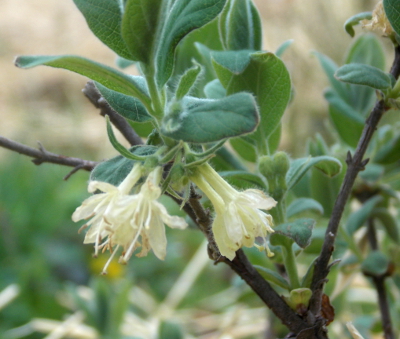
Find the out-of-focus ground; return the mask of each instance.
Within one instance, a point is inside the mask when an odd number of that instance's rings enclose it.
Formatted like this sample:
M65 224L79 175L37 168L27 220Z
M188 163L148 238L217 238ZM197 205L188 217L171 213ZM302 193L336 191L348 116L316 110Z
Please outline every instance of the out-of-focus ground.
M84 77L62 70L43 67L27 70L22 70L14 67L13 60L17 54L77 54L113 66L115 57L89 30L84 19L72 1L40 0L31 1L21 0L1 0L0 7L0 135L34 146L39 139L49 150L77 156L91 155L96 161L114 154L106 138L103 118L99 118L96 111L80 93L86 81ZM284 136L281 147L293 154L300 154L304 151L305 139L312 132L325 130L324 121L327 114L322 92L327 82L315 57L312 56L311 51L318 50L340 63L346 49L351 42L351 38L343 30L343 23L350 16L362 11L372 10L375 0L257 0L256 3L261 12L264 30L264 48L273 51L286 40L293 38L294 42L284 56L284 60L290 69L296 93L295 98L285 117L284 124ZM4 155L6 151L0 149L0 155Z

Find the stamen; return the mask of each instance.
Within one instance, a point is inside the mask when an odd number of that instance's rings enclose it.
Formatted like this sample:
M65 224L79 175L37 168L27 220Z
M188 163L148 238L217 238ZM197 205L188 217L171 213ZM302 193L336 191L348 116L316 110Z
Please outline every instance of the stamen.
M108 260L105 265L101 274L104 275L108 274L107 273L107 269L113 258L117 252L117 251L119 247L119 245L117 245L117 246L114 252L113 252Z
M78 235L79 234L85 229L89 227L89 225L88 224L84 224L83 227L82 225L78 231Z

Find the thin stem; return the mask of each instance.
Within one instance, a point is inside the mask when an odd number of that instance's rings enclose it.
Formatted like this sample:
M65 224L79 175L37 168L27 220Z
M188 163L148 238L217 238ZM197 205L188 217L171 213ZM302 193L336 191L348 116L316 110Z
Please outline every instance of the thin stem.
M390 310L388 302L387 292L385 282L387 275L384 275L371 277L378 296L378 300L381 316L382 325L384 332L384 339L393 339L395 338L393 330L392 322L390 314ZM368 239L372 251L379 250L379 248L374 221L371 217L368 221L367 233Z
M353 158L349 151L347 160L348 168L342 185L334 206L332 214L325 235L324 243L319 256L316 262L311 287L313 291L313 295L310 301L310 312L315 315L319 315L321 308L321 304L323 291L323 287L330 270L329 262L331 258L334 248L334 244L337 234L340 222L344 209L349 197L356 178L359 172L364 169L367 162L363 158L367 148L381 118L387 109L383 100L377 102L366 122L360 139ZM400 47L395 47L395 57L390 73L397 79L400 73Z
M34 164L39 165L43 163L50 163L73 167L77 169L82 169L87 171L91 171L97 164L97 162L71 157L60 155L49 152L39 143L39 149L32 148L4 137L0 136L0 147L2 147L21 154L34 158L33 161Z
M390 313L385 282L385 277L378 277L376 278L372 278L378 295L378 301L381 315L381 319L384 332L384 339L395 339Z
M284 265L289 278L291 289L295 289L300 288L301 284L300 283L299 277L297 269L295 255L292 246L281 246L281 247L283 251L283 255Z
M164 112L163 107L159 93L153 74L152 73L154 72L149 72L151 73L146 74L146 80L151 99L152 100L153 112L152 112L155 118L159 121L163 118Z

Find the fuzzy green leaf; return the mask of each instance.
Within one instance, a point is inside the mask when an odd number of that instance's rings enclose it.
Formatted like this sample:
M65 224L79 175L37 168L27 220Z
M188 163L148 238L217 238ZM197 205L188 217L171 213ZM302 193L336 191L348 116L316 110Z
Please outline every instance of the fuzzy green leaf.
M257 126L259 119L256 103L252 95L245 93L238 93L219 100L204 99L200 99L192 97L186 97L179 103L180 107L175 111L165 117L162 128L162 133L167 136L177 140L182 140L187 142L202 143L212 142L249 133L251 133Z
M324 210L322 205L317 201L313 199L309 198L299 198L294 201L287 207L286 214L287 218L289 218L297 214L302 213L302 212L311 210L320 214L323 214Z
M17 67L24 68L31 68L36 66L43 65L69 70L87 77L95 81L112 90L138 98L144 104L149 104L150 100L146 91L142 84L138 82L136 78L125 74L112 68L90 60L82 57L67 55L63 56L21 56L16 59L15 64Z
M340 97L336 92L330 89L325 92L324 96L329 103L329 111L330 117L335 127L335 128L342 140L352 147L356 147L362 132L365 123L364 118Z
M288 189L289 190L303 177L308 170L314 166L319 170L329 177L333 177L337 175L341 171L342 167L341 162L335 158L328 156L320 156L312 158L313 157L301 158L297 159L292 162L289 170L287 173L286 178Z
M351 46L345 60L345 64L356 63L369 65L377 68L383 71L386 69L386 56L380 39L376 35L371 33L372 34L364 34L357 37ZM348 94L350 99L347 103L351 105L356 111L364 117L369 113L376 100L375 89L367 86L348 85Z
M399 35L400 35L400 4L398 0L383 0L383 4L386 15L394 31Z
M290 286L288 282L278 273L277 272L267 268L258 265L254 265L254 266L264 278L272 283L276 284L278 286L287 290L290 290Z
M233 138L229 140L229 141L232 147L244 160L255 163L257 162L257 158L256 149L254 143L251 143L252 139L246 138Z
M126 158L121 155L115 157L106 161L102 162L95 167L91 173L90 178L91 181L97 181L106 182L111 184L117 186L122 182L132 169L136 161ZM158 147L148 146L135 146L129 149L131 153L137 156L146 156L154 154Z
M208 99L221 99L225 97L226 97L226 91L218 79L215 79L205 85L204 89L204 93Z
M137 122L145 122L153 120L152 116L148 112L141 102L137 99L131 96L126 95L119 92L114 91L98 83L95 83L96 87L99 91L102 96L107 102L116 112L125 118Z
M352 37L354 37L355 33L353 26L358 25L360 21L365 19L370 20L372 19L372 13L370 12L363 12L355 15L346 20L345 24L344 25L345 31Z
M391 80L390 75L386 73L375 67L364 64L350 63L352 64L347 64L341 67L336 71L335 76L338 80L348 83L359 85L363 85L368 86L372 88L383 90L387 89L391 87Z
M291 40L287 40L280 45L276 50L275 52L276 56L281 57L287 49L291 46L294 41L293 39L289 39Z
M271 243L275 246L280 244L274 240L275 235L282 235L291 239L299 246L304 249L309 245L311 241L312 231L315 224L315 220L306 218L298 219L292 222L279 225L274 228L274 232L271 236Z
M82 13L85 18L90 29L102 42L122 57L128 59L132 59L132 56L124 42L121 33L122 10L119 0L74 0L75 4Z
M371 198L364 203L361 208L351 214L347 220L345 228L346 228L350 235L357 231L360 227L364 225L367 220L371 215L374 209L378 203L382 201L382 197L380 196L376 196Z
M374 219L378 219L381 224L390 238L398 244L400 243L400 241L399 226L397 221L393 215L389 212L387 208L374 208L372 212L372 216Z
M262 189L266 189L265 182L257 175L244 171L224 171L218 173L224 178L231 184L239 189L247 189L257 187Z
M222 10L227 0L175 0L166 18L166 21L160 36L157 54L157 84L161 87L166 83L171 76L174 68L175 50L178 44L188 33L205 25L216 17Z
M180 77L176 92L175 91L175 96L177 100L181 100L184 96L188 94L195 83L202 69L201 65L200 65L196 63L192 68L190 68Z
M160 18L160 10L162 6L162 0L126 0L125 10L122 21L122 35L127 47L132 55L133 60L142 62L148 66L153 60L154 52L156 48L157 34Z
M384 275L388 271L389 265L390 262L388 257L383 253L379 251L372 251L362 263L361 266L362 271L366 274L371 275L377 277Z
M375 155L374 160L374 162L381 164L390 164L394 163L400 159L400 134L392 138L386 143L380 147Z
M233 0L228 2L221 14L219 21L220 35L221 40L226 50L243 50L247 49L252 50L261 50L262 36L261 21L257 10L251 0Z
M260 125L256 132L250 136L263 144L279 125L282 116L290 98L291 92L291 84L289 74L283 62L272 53L266 52L257 52L246 55L246 51L238 52L223 52L213 53L213 64L219 79L223 85L227 90L228 95L242 91L251 92L256 98L260 111L261 120ZM235 59L231 57L232 53L236 53ZM222 53L227 53L224 57Z
M335 62L328 57L318 52L314 51L313 53L318 59L329 81L331 87L344 102L349 103L350 99L349 92L349 85L342 82L338 80L334 77L335 72L337 71L338 67Z

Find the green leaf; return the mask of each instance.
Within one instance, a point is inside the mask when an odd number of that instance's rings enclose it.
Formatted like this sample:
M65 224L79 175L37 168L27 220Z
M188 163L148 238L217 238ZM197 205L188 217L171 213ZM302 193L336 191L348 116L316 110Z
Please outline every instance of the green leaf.
M270 282L275 284L278 286L287 290L290 290L290 286L288 282L281 275L275 271L258 265L254 265L254 266L264 278Z
M388 210L387 208L383 208L379 207L381 208L374 208L372 212L372 217L379 220L381 224L390 238L398 244L400 243L399 226L397 221L393 216Z
M364 64L353 63L347 64L341 67L336 71L335 76L338 80L348 83L359 85L363 85L371 87L377 89L383 90L391 88L391 80L390 75L386 73L375 67Z
M274 232L271 236L271 241L272 245L279 245L279 243L276 243L273 238L274 238L275 234L282 235L291 239L299 246L304 249L309 245L311 241L312 231L315 224L315 220L307 218L301 218L303 219L298 219L292 222L288 223L281 224L275 227L274 228Z
M157 33L159 27L160 15L160 10L162 6L162 0L126 0L125 11L122 21L122 36L132 56L133 60L142 62L147 65L152 64L155 50L156 49Z
M182 329L180 325L176 323L169 321L162 321L159 327L158 339L183 339L184 337Z
M108 115L106 115L107 131L110 143L111 143L115 150L117 150L120 154L129 159L140 161L145 160L145 157L138 156L134 154L133 154L128 150L121 144L118 141L115 136L111 125L110 120Z
M128 279L127 281L121 281L122 284L118 286L118 291L114 297L115 298L109 298L112 300L111 307L109 325L110 330L111 338L117 338L120 334L120 329L125 318L126 313L128 310L130 303L129 299L129 295L131 291L132 285Z
M383 4L386 15L394 31L399 35L400 35L400 3L396 0L383 0Z
M137 97L144 105L149 104L150 100L148 96L147 91L142 84L138 83L138 77L133 77L109 67L82 57L66 55L64 56L19 56L15 61L15 66L22 68L31 68L36 66L43 65L70 70L71 71L85 76L97 82L110 89L126 95Z
M249 54L250 62L243 51L238 52L224 52L227 53L237 53L235 58L229 60L228 54L224 60L217 53L213 53L213 64L219 79L224 87L227 89L227 95L243 91L251 92L256 98L258 106L260 110L261 121L258 129L251 137L261 143L265 143L265 141L275 130L280 123L281 118L289 101L291 92L291 84L289 74L283 62L277 57L271 53L258 52Z
M372 12L363 12L355 15L346 20L345 24L344 25L345 31L352 37L354 37L355 33L353 26L358 25L360 21L365 19L370 20L372 19Z
M307 287L307 288L311 287L312 279L314 271L316 259L318 258L315 258L309 266L306 273L303 277L301 283L301 287ZM319 254L319 251L318 252Z
M310 183L309 181L311 197L312 198L317 201L323 206L324 212L323 216L327 218L331 216L333 208L335 202L341 186L343 179L344 173L339 174L333 178L327 176L317 169L311 169Z
M117 67L121 69L125 69L135 64L135 61L129 60L118 56L116 59L115 63Z
M279 146L281 138L282 132L282 124L279 124L277 127L268 138L267 142L269 151L269 154L271 154L275 153Z
M204 93L208 99L221 99L225 97L226 97L226 91L218 79L215 79L205 85L204 89Z
M382 201L382 197L380 196L374 196L366 201L362 206L361 208L351 214L347 220L346 225L345 227L350 235L356 232L360 227L364 225L367 220L371 215L374 209L378 203Z
M117 186L122 182L132 169L136 161L126 158L121 155L115 157L106 161L102 162L95 167L91 173L90 178L91 181L97 181L106 182L111 184ZM146 145L148 146L135 146L129 149L131 153L137 156L146 156L151 155L155 153L158 147Z
M91 31L106 45L123 58L132 59L132 56L124 42L121 33L122 12L119 0L74 0L75 4L84 16Z
M389 141L379 148L374 158L374 162L381 164L390 164L394 163L400 159L400 134L390 139Z
M325 93L325 97L329 104L329 111L330 117L334 125L336 130L343 141L347 143L350 146L355 148L357 145L363 129L365 123L364 118L340 97L337 93L332 90L327 90Z
M219 39L214 38L219 34L218 29L218 20L214 20L206 25L188 34L178 45L176 50L175 65L173 76L174 77L178 76L184 72L193 65L193 60L195 60L201 64L204 72L196 84L196 86L193 90L192 95L198 97L204 97L203 89L205 85L216 78L216 76L213 68L211 62L210 50L222 50L222 45Z
M255 163L257 162L257 156L255 146L251 141L253 140L248 141L249 138L242 138L238 137L240 138L233 138L229 140L230 143L232 147L244 160Z
M335 72L337 71L338 67L330 58L318 52L314 51L313 53L318 59L327 77L332 88L343 101L349 104L351 101L349 94L349 85L339 81L334 76Z
M188 94L195 83L202 69L201 65L200 65L196 63L194 64L196 65L189 69L180 77L176 92L175 91L175 96L177 100L181 100L184 96Z
M213 65L224 87L226 88L231 80L232 74L238 75L242 73L249 65L251 61L251 56L254 51L252 50L241 50L239 51L217 51L211 52L212 62L213 60Z
M317 201L313 199L309 198L299 198L294 201L287 207L286 214L287 218L289 218L297 214L302 213L302 212L311 210L320 214L323 214L324 210L321 204Z
M119 114L127 119L137 122L145 122L153 120L152 116L148 113L146 109L141 102L137 99L131 96L126 95L109 89L99 83L95 83L96 87L99 91L102 96L112 108Z
M314 166L319 170L329 177L333 177L340 173L342 168L341 162L335 158L328 156L320 156L312 158L313 157L301 158L297 159L292 162L289 170L286 175L286 180L289 190L303 177L308 170Z
M364 34L359 36L354 42L350 48L346 60L345 64L353 63L366 64L377 68L381 70L385 70L386 56L380 39L376 35L371 33L372 34ZM349 85L351 89L347 91L350 98L349 104L364 117L369 113L374 104L376 99L375 90L372 88L365 86Z
M276 56L281 57L287 49L291 46L294 41L293 39L289 39L291 40L287 40L280 45L277 49L275 53Z
M225 7L219 19L220 37L225 49L228 50L243 50L247 49L252 50L261 50L262 40L261 20L258 12L251 0L231 0Z
M167 15L165 24L161 33L159 41L159 47L157 53L157 82L160 88L168 81L172 74L174 66L175 50L179 42L190 32L205 25L216 17L222 10L227 0L175 0L172 7Z
M256 187L260 189L266 189L266 185L264 181L257 175L244 171L224 171L218 173L224 178L232 185L239 189L247 189Z
M383 253L379 251L375 250L377 251L372 251L362 263L361 266L363 273L369 275L377 277L382 276L386 273L387 273L389 266L390 262L388 257Z
M215 157L211 158L210 162L217 171L228 171L232 170L247 171L247 169L239 159L229 150L225 147L222 147L216 152Z
M212 142L249 133L251 133L256 128L259 121L259 117L256 104L254 98L249 93L238 93L219 100L204 99L200 99L192 97L186 97L179 103L180 107L165 117L162 128L163 134L176 140L182 140L187 142L202 143Z

